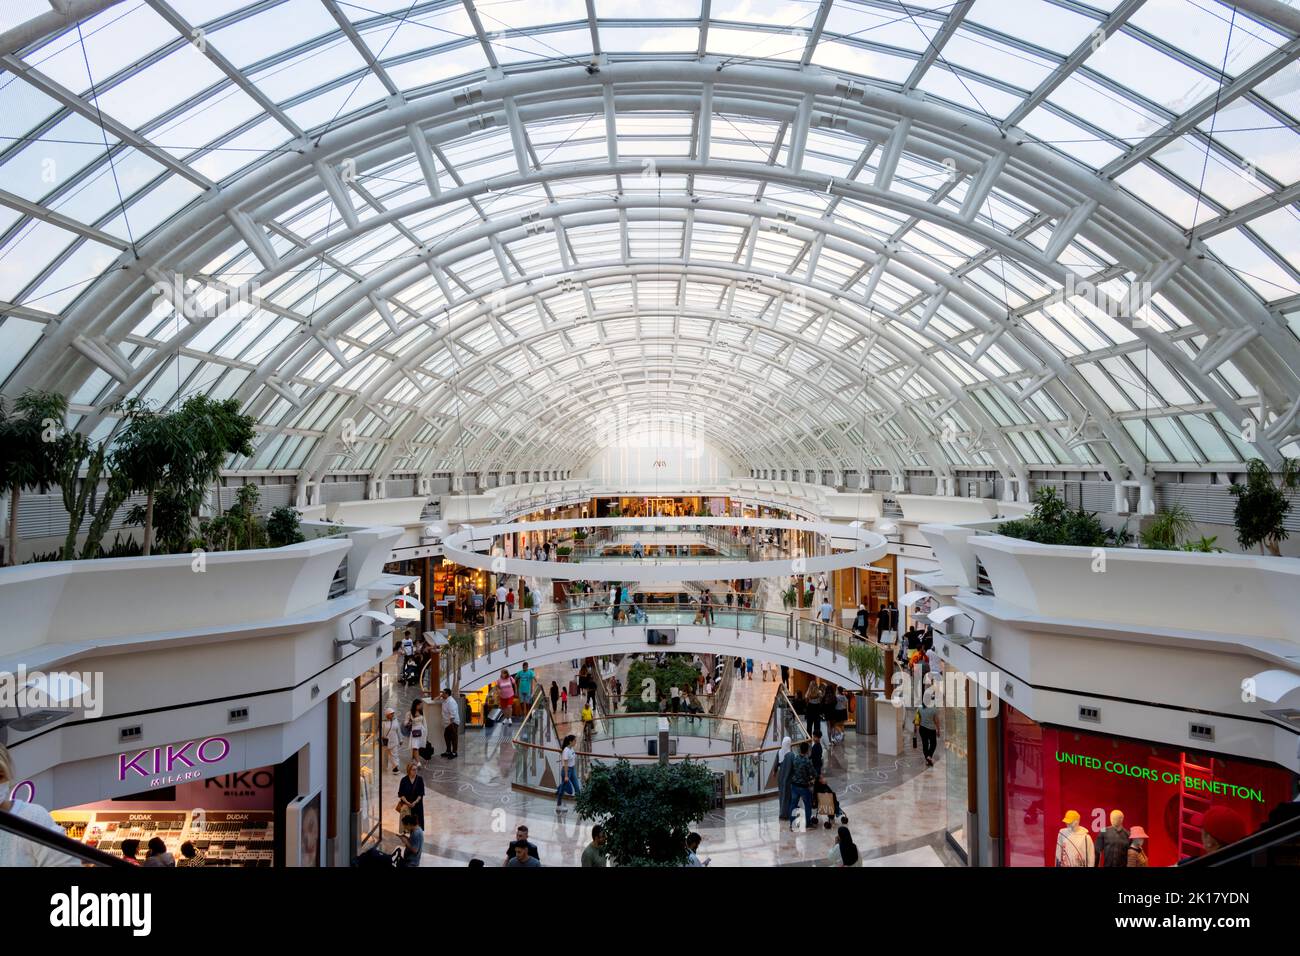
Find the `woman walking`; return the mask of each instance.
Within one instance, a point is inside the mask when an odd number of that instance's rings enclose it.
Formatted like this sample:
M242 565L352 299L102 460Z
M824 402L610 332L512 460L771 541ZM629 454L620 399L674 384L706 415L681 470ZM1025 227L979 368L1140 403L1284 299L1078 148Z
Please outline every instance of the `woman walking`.
M412 702L407 722L410 742L411 761L418 770L421 766L421 749L426 743L427 730L423 710L423 701L418 697Z
M563 798L566 791L570 792L576 797L580 791L577 775L576 764L576 754L573 745L576 740L575 735L570 734L563 739L560 761L560 779L556 793L556 813L564 813Z

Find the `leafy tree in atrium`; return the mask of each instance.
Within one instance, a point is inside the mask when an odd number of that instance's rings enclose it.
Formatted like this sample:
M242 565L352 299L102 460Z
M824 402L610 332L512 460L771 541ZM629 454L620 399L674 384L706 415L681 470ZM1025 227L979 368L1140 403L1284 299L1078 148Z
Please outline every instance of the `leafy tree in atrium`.
M682 655L669 655L664 663L642 660L633 661L629 667L626 681L625 708L626 712L658 712L660 700L674 687L694 693L697 686L698 669Z
M86 436L78 432L73 432L68 435L63 447L59 468L59 484L65 509L68 513L68 528L63 549L60 556L63 561L76 559L76 540L82 523L88 511L95 511L94 501L108 462L108 441L93 445ZM84 465L85 477L80 477Z
M127 420L114 451L115 468L124 475L133 491L146 493L146 504L132 508L126 523L144 526L144 555L152 553L155 528L162 549L172 553L183 551L191 544L192 519L210 485L218 479L221 467L229 456L252 454L253 419L240 413L235 399L216 401L201 395L191 397L179 409L169 413L156 412L137 401L127 407Z
M22 491L33 488L43 493L58 482L61 463L68 438L64 432L67 409L67 399L58 393L29 390L18 397L10 413L0 402L0 482L10 495L10 508L6 559L9 564L16 564L19 501Z
M713 793L712 773L705 765L689 761L634 767L624 758L612 765L596 762L586 783L576 799L577 814L584 819L601 823L605 830L607 855L617 866L684 866L687 853L685 842L693 824L702 819L710 809Z
M280 506L272 510L266 521L266 530L269 546L274 548L281 547L301 542L305 540L300 528L300 513L288 506Z
M1279 473L1276 477L1265 462L1257 458L1248 462L1245 484L1232 484L1229 491L1237 500L1234 510L1234 518L1239 544L1247 551L1259 545L1260 552L1280 556L1280 542L1290 536L1284 524L1292 503L1287 493L1300 487L1300 459L1284 459Z
M998 528L999 533L1006 536L1046 544L1097 547L1118 543L1115 534L1104 527L1094 514L1081 509L1071 510L1053 486L1044 486L1035 493L1033 510L1025 518L1004 522Z

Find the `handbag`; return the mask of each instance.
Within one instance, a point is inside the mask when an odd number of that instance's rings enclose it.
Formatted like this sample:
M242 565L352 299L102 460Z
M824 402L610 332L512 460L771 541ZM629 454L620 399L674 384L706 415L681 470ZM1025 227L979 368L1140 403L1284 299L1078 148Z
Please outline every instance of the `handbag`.
M422 759L427 760L431 759L434 753L432 745L427 742L419 748L419 753Z

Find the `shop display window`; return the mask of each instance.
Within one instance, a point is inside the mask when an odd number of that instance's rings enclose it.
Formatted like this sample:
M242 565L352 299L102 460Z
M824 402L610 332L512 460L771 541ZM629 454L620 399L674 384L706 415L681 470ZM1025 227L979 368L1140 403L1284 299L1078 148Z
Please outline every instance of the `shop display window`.
M943 733L941 739L943 754L941 763L945 777L945 825L948 836L969 859L968 811L969 807L968 748L968 707L944 707L941 714Z
M1004 704L1003 735L1005 863L1014 866L1054 866L1058 836L1068 811L1074 811L1093 840L1108 824L1111 810L1123 811L1125 828L1141 826L1149 836L1146 846L1149 866L1167 866L1202 853L1201 832L1193 821L1212 806L1222 806L1239 817L1245 834L1262 828L1275 807L1294 798L1296 776L1284 768L1257 762L1076 730L1042 725Z

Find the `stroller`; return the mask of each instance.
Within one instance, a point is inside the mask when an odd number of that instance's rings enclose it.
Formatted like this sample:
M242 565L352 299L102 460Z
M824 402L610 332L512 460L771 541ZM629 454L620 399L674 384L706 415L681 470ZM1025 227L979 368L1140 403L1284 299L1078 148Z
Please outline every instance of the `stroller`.
M419 659L413 654L405 656L398 679L399 683L405 686L411 686L417 683L419 679Z
M841 825L847 825L848 821L847 815L843 813L836 794L828 785L819 784L815 795L816 801L816 817L823 822L825 829L830 829L834 820L838 818Z

